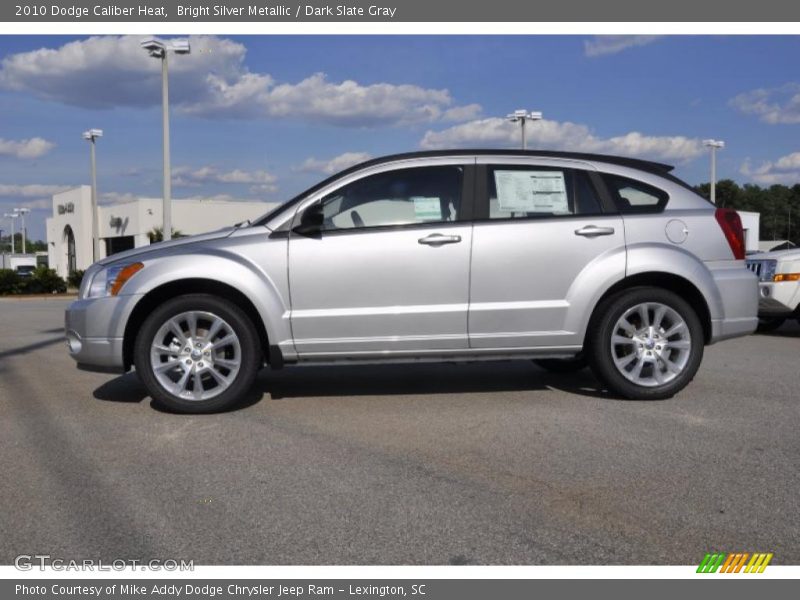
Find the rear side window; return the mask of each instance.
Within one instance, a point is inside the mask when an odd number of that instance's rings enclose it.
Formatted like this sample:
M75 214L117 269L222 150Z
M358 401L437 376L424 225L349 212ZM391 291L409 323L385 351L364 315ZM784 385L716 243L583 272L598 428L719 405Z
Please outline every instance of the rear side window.
M602 212L596 192L587 174L580 170L544 167L533 167L510 165L497 165L488 168L487 190L488 194L488 218L493 220L599 214Z
M602 174L612 199L620 213L626 214L637 213L654 213L661 212L666 205L669 198L668 194L662 190L639 181L616 175Z

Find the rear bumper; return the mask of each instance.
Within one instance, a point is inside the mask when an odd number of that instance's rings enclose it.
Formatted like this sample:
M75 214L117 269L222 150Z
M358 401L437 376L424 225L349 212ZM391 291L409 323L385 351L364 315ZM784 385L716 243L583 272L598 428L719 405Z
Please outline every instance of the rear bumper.
M141 297L140 295L121 296L75 300L65 311L65 331L68 351L71 357L77 362L79 369L106 372L121 372L125 370L124 351L123 347L125 326L135 305Z
M712 269L711 272L720 297L719 309L711 315L711 334L709 343L713 343L727 339L748 335L756 330L758 323L758 316L759 294L757 276L744 267L743 263L738 262Z

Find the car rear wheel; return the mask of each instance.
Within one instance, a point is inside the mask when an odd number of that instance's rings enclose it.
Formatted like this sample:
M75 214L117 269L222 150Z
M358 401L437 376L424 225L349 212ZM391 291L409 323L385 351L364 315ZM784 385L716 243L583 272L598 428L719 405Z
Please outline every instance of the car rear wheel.
M593 372L612 392L630 399L668 399L686 386L696 373L702 360L704 345L703 329L697 314L688 303L675 293L660 288L642 287L623 291L605 300L598 309L597 318L593 320L588 342L589 350L587 355Z
M179 297L164 303L151 313L141 327L134 349L134 361L138 375L155 401L173 411L188 413L204 413L220 411L232 407L250 389L259 369L261 356L259 342L252 323L243 311L228 301L211 295L193 294Z

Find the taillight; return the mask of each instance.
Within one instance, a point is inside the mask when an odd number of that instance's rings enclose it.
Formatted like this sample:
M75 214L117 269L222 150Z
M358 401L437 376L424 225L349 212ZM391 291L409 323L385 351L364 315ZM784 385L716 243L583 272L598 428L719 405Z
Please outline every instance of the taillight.
M745 246L744 233L739 215L735 210L726 208L716 208L715 217L721 228L736 260L743 260L745 257Z

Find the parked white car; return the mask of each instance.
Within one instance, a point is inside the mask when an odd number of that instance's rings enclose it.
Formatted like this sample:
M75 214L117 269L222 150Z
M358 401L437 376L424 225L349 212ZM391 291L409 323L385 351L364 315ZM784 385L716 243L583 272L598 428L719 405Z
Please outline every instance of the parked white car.
M787 318L796 318L800 323L800 249L794 249L754 254L747 259L747 267L759 277L759 330L764 331L774 330L782 325Z

